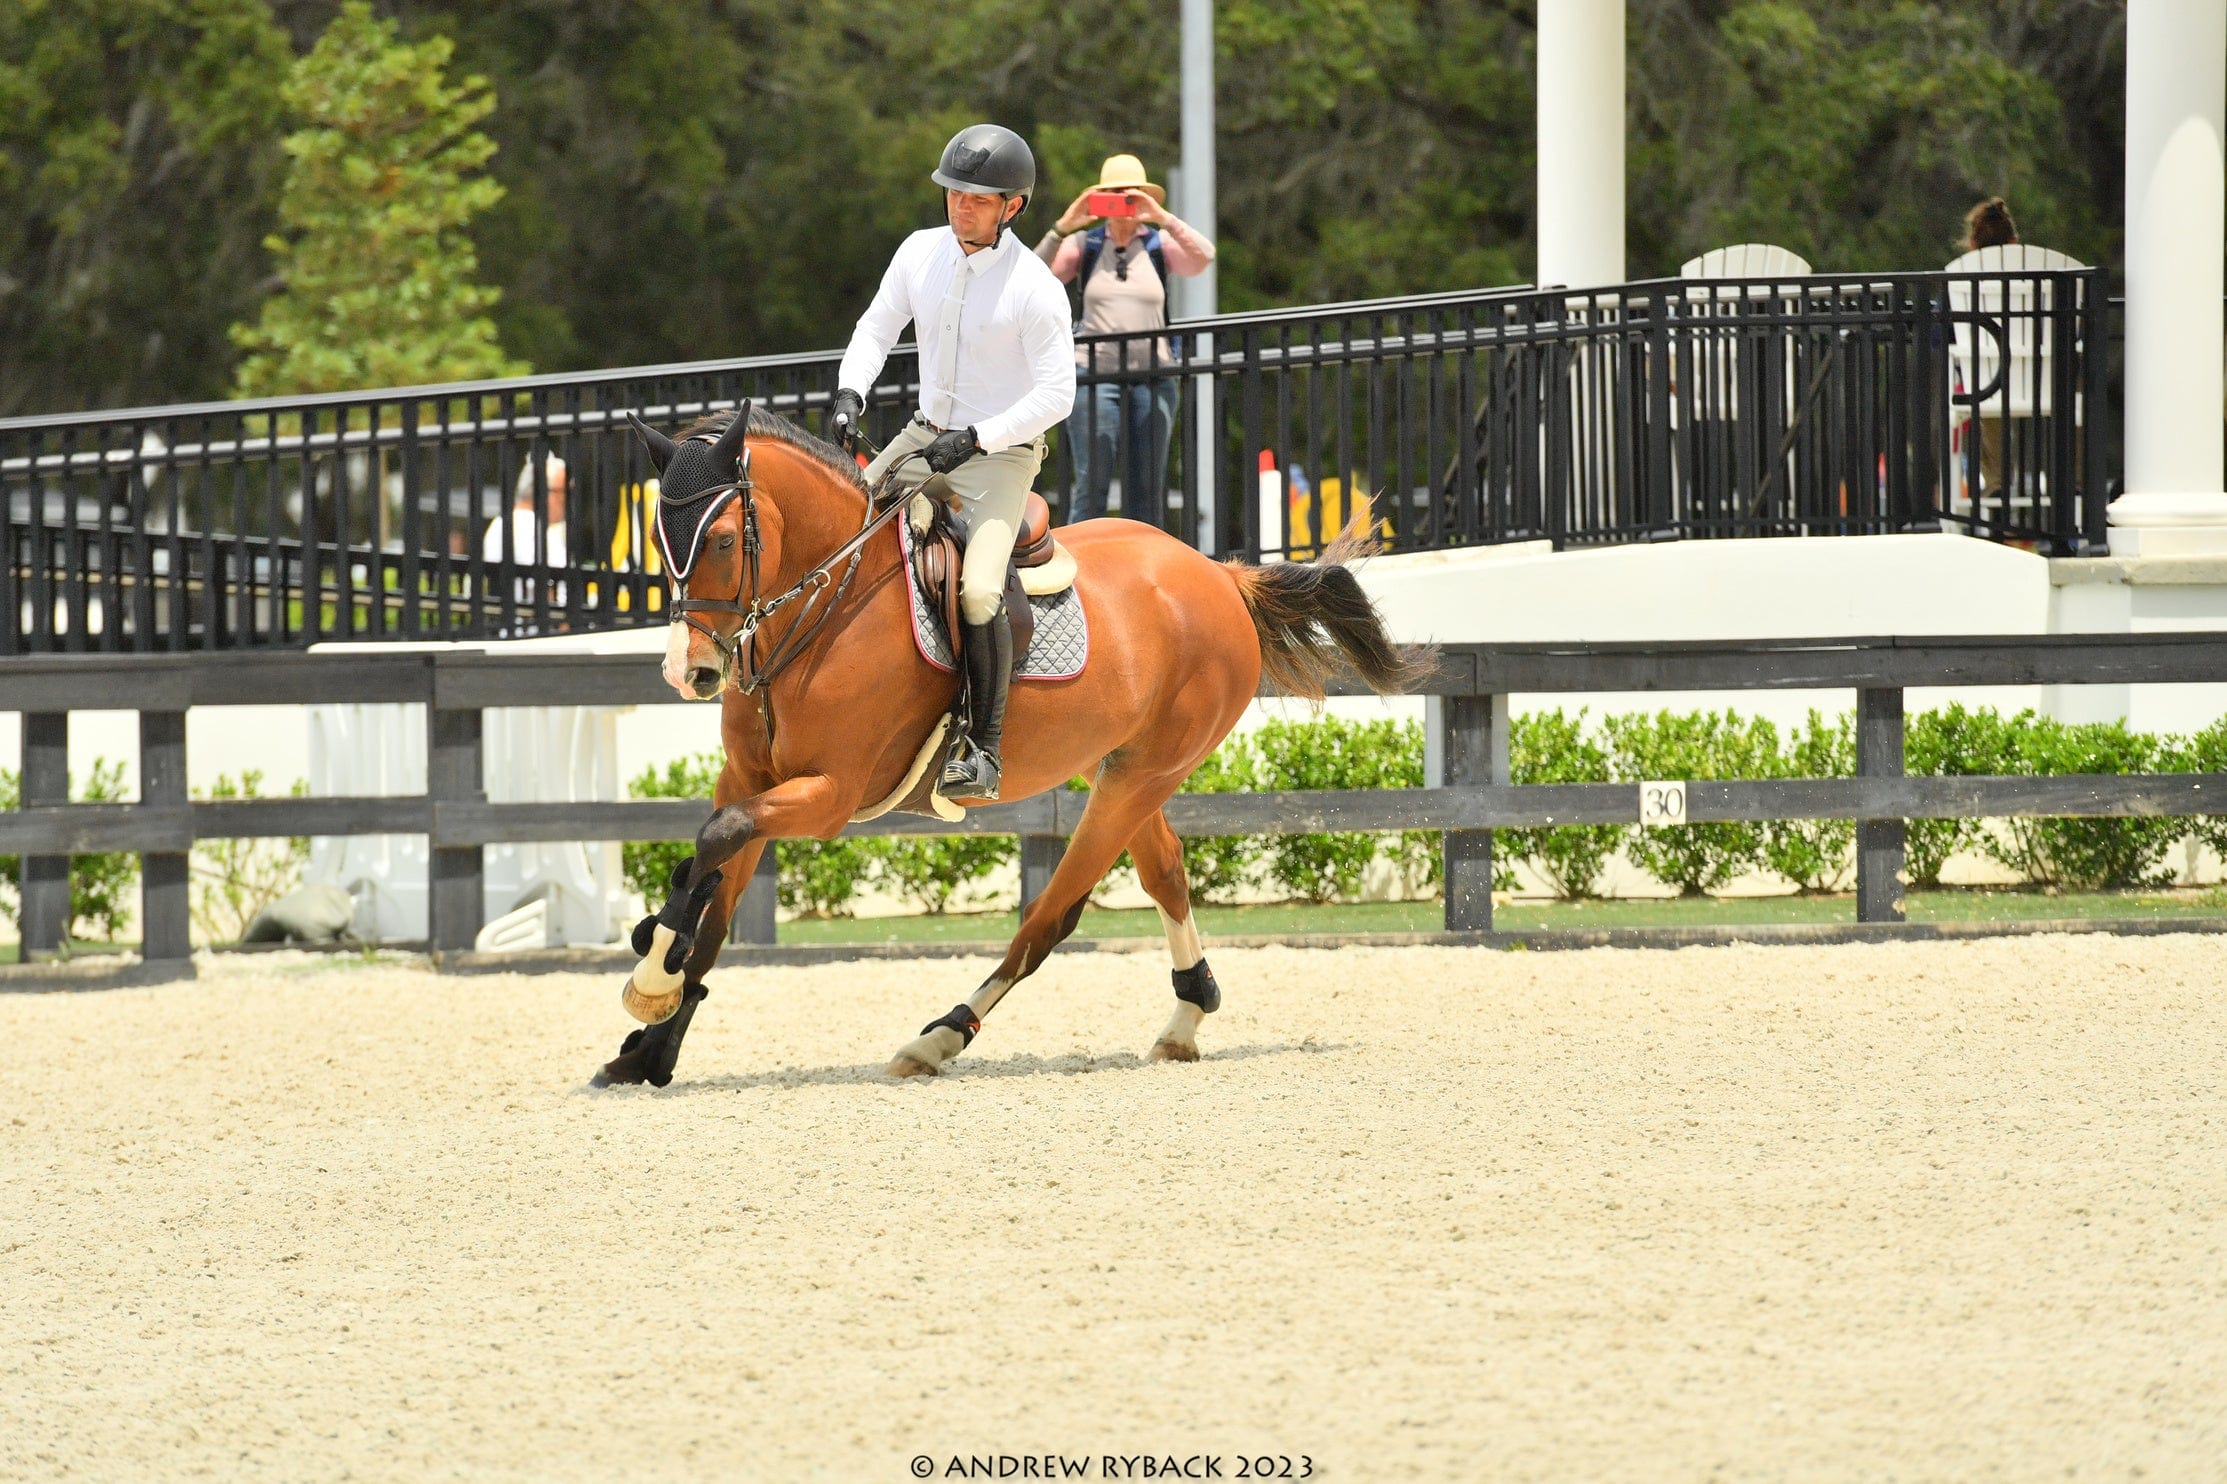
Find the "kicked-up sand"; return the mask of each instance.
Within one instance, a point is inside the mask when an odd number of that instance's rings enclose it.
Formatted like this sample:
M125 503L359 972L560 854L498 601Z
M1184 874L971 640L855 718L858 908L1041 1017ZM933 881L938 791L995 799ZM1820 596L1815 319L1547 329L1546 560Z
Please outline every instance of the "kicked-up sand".
M1247 1477L1507 1479L2227 1478L2227 939L2079 937L1853 946L1514 953L1469 948L1215 951L1226 999L1193 1066L1142 1060L1171 1005L1164 958L1125 954L1059 956L1008 998L949 1076L899 1083L881 1075L887 1057L976 983L987 963L915 962L718 972L669 1090L590 1092L583 1082L623 1034L618 975L444 978L416 968L271 958L208 964L197 984L0 998L0 1477L42 1479L847 1479L1066 1476Z

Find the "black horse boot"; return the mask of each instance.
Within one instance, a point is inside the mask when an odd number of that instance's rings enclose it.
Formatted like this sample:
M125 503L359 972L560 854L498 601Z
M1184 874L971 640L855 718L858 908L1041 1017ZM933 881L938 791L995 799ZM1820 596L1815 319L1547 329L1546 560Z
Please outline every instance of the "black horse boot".
M672 1016L661 1023L632 1030L624 1039L619 1054L601 1068L590 1081L593 1087L646 1083L661 1089L670 1083L682 1041L696 1008L709 993L702 983L690 983L685 986L682 1003Z
M1001 766L1000 747L1013 659L1012 632L1002 601L988 622L963 624L961 648L968 692L969 728L965 741L943 770L938 792L947 798L996 799L999 795Z

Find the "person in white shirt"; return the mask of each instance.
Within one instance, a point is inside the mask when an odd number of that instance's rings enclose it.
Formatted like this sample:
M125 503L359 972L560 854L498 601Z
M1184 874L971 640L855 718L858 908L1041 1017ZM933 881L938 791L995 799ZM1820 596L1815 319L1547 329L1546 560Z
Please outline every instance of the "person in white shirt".
M530 457L520 465L514 491L514 505L509 513L507 552L505 522L500 516L490 521L482 536L482 560L492 569L507 559L518 567L542 566L560 568L566 565L566 501L568 486L568 463L552 452L542 457L542 476L545 482L548 524L538 543L533 461ZM535 601L535 584L521 577L514 585L514 600L529 618ZM550 584L549 601L552 608L561 608L566 600L565 585L561 582Z
M941 775L940 792L951 798L998 798L1003 715L1013 655L1003 600L1005 575L1029 490L1046 454L1045 431L1068 417L1075 397L1074 341L1065 290L1039 257L1007 231L1035 190L1035 163L1027 144L1009 129L982 123L960 131L947 145L932 179L944 188L948 227L915 232L900 246L870 306L859 320L841 365L830 429L847 446L857 429L865 398L907 322L917 325L921 395L915 416L866 470L870 485L894 466L899 487L914 487L939 474L962 506L961 654L968 688L968 735Z

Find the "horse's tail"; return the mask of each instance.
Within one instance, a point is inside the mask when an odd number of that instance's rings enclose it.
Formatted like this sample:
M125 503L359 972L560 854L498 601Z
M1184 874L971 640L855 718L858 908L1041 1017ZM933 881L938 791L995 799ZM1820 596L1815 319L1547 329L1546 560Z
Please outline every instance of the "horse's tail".
M1325 698L1327 682L1345 663L1377 694L1398 694L1434 670L1426 654L1393 644L1382 619L1347 564L1373 550L1369 514L1365 509L1312 561L1259 566L1237 561L1225 562L1258 632L1264 673L1284 693L1318 702Z

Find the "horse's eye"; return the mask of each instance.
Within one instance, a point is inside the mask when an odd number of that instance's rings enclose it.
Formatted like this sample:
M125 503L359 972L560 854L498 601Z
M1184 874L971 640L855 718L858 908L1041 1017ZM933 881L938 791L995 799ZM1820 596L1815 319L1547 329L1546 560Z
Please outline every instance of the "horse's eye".
M718 546L720 550L725 550L732 549L735 543L735 537L731 535L723 535L718 542Z

